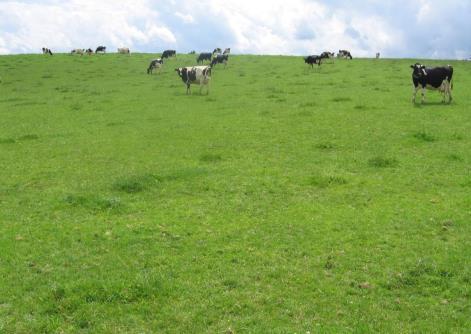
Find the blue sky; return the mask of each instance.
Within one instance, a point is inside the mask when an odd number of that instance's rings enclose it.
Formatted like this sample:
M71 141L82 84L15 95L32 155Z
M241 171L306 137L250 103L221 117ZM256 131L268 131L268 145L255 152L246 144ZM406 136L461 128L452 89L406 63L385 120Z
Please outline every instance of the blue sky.
M365 0L361 1L333 0L273 0L267 1L245 0L72 0L0 0L0 54L25 53L38 53L43 45L57 52L66 52L73 48L94 48L99 45L106 45L110 51L125 46L136 52L160 52L165 49L175 49L179 52L209 51L217 47L231 47L232 53L306 55L349 48L354 56L371 57L378 51L385 57L434 58L461 59L471 57L471 0Z

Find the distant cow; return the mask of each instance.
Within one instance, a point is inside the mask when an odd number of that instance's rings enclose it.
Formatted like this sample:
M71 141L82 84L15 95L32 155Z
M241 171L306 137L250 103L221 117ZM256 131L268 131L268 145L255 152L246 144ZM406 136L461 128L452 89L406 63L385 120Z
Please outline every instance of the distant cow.
M376 54L376 59L379 59L380 58L380 54L378 51Z
M182 80L185 84L187 88L186 94L191 94L190 85L192 84L196 84L200 85L200 93L201 95L202 86L207 86L207 92L209 95L209 85L211 78L211 66L194 66L192 67L187 67L179 68L175 69Z
M150 64L147 70L147 74L152 74L153 70L155 69L159 69L159 73L164 61L160 58L156 58L158 59L153 59Z
M130 52L129 48L118 48L117 50L119 54L130 54Z
M102 54L106 53L106 47L104 46L98 46L96 49L95 53L104 53Z
M230 54L231 49L230 48L226 48L223 53L223 55Z
M311 65L312 69L313 67L313 65L316 64L319 66L321 65L321 62L322 58L320 56L316 55L311 55L303 58L306 64Z
M442 95L444 103L448 94L448 104L452 101L451 91L453 87L452 81L453 71L453 67L449 65L440 67L427 67L418 63L415 64L410 66L413 70L412 76L413 86L413 93L412 102L415 103L417 91L422 88L422 104L425 100L425 89L434 90L438 90Z
M201 64L206 60L207 60L211 62L212 58L212 53L206 52L208 53L200 53L198 57L197 56L197 61L198 65L200 62Z
M339 50L339 51L337 55L338 58L352 59L352 57L351 53L347 50Z
M176 58L176 51L174 50L166 50L164 51L163 52L161 58L164 59L169 58L175 56Z
M229 56L228 54L217 54L212 60L210 64L211 67L214 67L216 64L223 63L225 68L227 65L228 60Z
M74 49L69 53L74 54L80 54L81 56L85 53L85 49Z
M333 63L334 55L334 53L332 52L324 51L326 52L322 52L320 56L321 59L331 59Z
M93 54L93 50L90 48L89 48L84 52L88 55L92 55Z
M43 46L42 51L42 53L45 54L53 55L50 49L48 48L44 48Z

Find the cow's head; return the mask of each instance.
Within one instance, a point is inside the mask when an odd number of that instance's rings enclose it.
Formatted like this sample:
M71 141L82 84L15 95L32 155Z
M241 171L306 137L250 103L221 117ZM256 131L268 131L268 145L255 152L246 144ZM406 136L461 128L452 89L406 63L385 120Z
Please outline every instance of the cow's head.
M416 64L409 66L413 69L413 73L412 74L414 78L421 78L426 76L427 74L425 68L425 66L419 63L416 63Z

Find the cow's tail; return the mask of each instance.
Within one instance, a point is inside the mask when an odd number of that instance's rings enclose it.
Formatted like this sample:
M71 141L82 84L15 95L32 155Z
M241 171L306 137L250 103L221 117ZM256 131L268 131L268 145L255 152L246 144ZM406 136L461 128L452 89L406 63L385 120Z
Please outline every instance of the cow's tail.
M449 82L450 80L450 88L453 89L453 67L450 65L448 65L450 72L450 77Z

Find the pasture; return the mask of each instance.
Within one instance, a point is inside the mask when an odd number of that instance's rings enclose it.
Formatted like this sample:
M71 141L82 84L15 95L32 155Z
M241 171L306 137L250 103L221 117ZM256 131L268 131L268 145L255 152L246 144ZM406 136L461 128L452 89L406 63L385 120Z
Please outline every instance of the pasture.
M213 70L210 94L198 94L199 86L192 86L193 95L185 95L185 87L173 68L195 64L196 55L182 55L165 62L161 74L145 74L153 54L134 54L127 56L112 54L79 57L64 54L0 56L0 333L466 333L471 327L471 172L471 63L455 61L420 61L428 65L451 64L454 68L453 103L442 105L440 93L427 91L425 105L412 104L411 66L416 60L367 59L339 60L311 71L301 57L231 55L226 70L220 64Z

